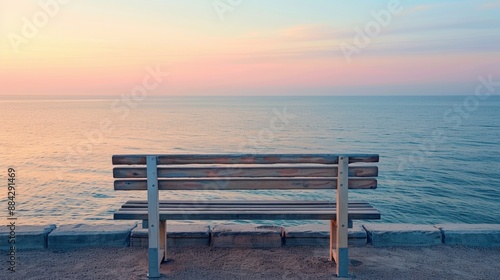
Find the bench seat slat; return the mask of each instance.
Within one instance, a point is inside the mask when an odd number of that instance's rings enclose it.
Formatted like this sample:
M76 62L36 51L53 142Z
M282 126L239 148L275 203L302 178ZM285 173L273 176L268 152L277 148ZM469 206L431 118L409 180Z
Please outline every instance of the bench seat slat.
M309 203L301 204L290 204L280 203L272 204L271 202L259 203L247 203L243 202L228 204L229 203L223 204L212 203L201 201L200 202L180 203L170 203L160 202L159 207L164 209L166 208L170 208L174 209L179 208L204 209L227 208L265 208L278 209L276 208L285 209L306 209L304 208L318 209L325 208L323 209L331 208L336 206L335 202L329 202L313 204ZM143 209L147 208L147 201L141 201L136 203L126 203L122 205L122 208L132 208ZM372 208L372 207L368 202L349 202L349 207L354 208L361 208L365 207Z
M228 210L220 211L166 211L160 210L160 220L250 220L254 219L259 220L273 220L277 219L282 220L336 220L336 215L335 211L299 211L295 212L283 211L232 211ZM353 220L358 219L380 219L380 212L373 210L366 210L349 210L348 218ZM119 211L114 213L114 219L125 220L144 220L148 218L147 211L142 212L128 211Z
M194 210L199 211L220 211L229 210L233 211L240 210L247 210L270 211L303 211L330 210L334 210L337 208L334 206L328 207L322 206L324 207L260 207L262 206L252 207L237 206L229 207L230 206L222 207L192 207L185 205L187 206L160 206L160 210L171 211L190 211ZM123 207L119 210L128 211L144 211L148 209L145 207ZM373 207L369 205L357 205L353 206L350 206L350 209L373 209Z
M335 219L336 211L335 203L328 201L318 201L316 205L308 203L302 205L296 201L288 201L282 200L274 205L269 204L273 201L267 200L260 201L250 201L250 203L241 202L230 204L220 204L213 201L209 201L204 205L193 202L185 201L181 204L175 203L179 201L164 201L160 202L160 219L175 220L214 220L237 219L301 219L324 220ZM115 219L147 219L147 201L129 201L123 205L121 209L114 214ZM348 204L349 219L380 219L380 212L368 203L361 201L353 201ZM296 207L300 205L304 207Z
M179 209L183 208L190 209L230 209L235 208L244 209L253 209L257 208L262 209L320 209L335 207L335 205L285 205L281 206L263 205L201 205L186 205L182 204L178 205L170 205L160 204L160 209ZM140 204L129 204L121 206L122 208L131 209L146 209L148 205ZM350 206L353 208L373 208L368 204L357 204Z
M218 177L337 177L338 171L338 166L317 166L319 167L303 166L273 167L247 167L229 168L226 166L221 166L217 167L158 167L158 178L167 178ZM147 178L146 168L140 167L121 167L112 169L114 178ZM351 166L349 169L349 177L374 177L378 176L378 167L374 166Z
M348 156L350 163L361 162L379 162L379 155L375 154L262 154L258 155L254 154L167 154L165 155L157 155L159 165L174 164L265 164L288 163L308 163L331 164L338 164L338 156ZM115 165L145 165L147 155L113 155L112 162Z
M191 178L185 179L166 179L158 180L158 190L248 190L271 189L336 189L337 185L337 179L332 177L310 178L297 178L211 178L195 179ZM114 190L147 190L147 180L115 180L114 185ZM374 178L354 178L349 180L348 184L350 189L375 189L377 186L377 180Z
M280 214L284 214L288 213L292 214L303 213L322 213L335 214L336 208L322 209L309 208L305 209L300 209L294 210L282 208L275 209L269 208L255 209L257 208L241 208L221 209L217 208L213 209L202 209L180 208L175 209L171 208L163 209L160 208L160 213L169 214L199 214L222 213L226 212L231 213L245 213ZM375 213L379 212L372 207L365 208L350 208L348 213ZM126 208L118 210L116 213L124 213L147 214L147 210L143 209Z
M311 205L330 204L335 203L335 201L319 200L284 200L286 199L278 200L241 200L243 199L235 200L216 199L214 200L160 200L159 203L176 205L177 204L193 204L200 203L212 205L239 204L237 205L244 204L271 205L281 204L294 205ZM124 204L147 204L147 200L129 200ZM350 200L348 204L365 203L369 202L354 200Z

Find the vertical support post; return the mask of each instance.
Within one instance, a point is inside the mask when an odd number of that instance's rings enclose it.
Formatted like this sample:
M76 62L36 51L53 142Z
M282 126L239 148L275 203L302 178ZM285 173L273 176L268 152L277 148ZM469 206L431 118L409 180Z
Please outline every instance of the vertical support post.
M159 271L161 259L160 258L160 247L159 202L157 167L157 156L146 156L147 170L148 204L148 242L149 240L148 249L148 277L153 278L161 277Z
M338 163L337 191L336 206L337 209L336 214L336 246L335 250L336 260L336 269L337 277L348 277L348 173L349 158L344 156L339 156Z

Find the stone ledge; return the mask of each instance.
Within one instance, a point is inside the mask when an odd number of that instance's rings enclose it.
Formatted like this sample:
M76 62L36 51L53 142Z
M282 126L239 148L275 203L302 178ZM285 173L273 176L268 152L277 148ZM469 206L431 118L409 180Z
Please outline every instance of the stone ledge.
M443 243L447 245L460 245L467 246L490 247L500 247L500 224L438 224L434 226L441 230L443 235Z
M431 225L398 224L392 224L382 223L378 224L372 223L374 224L365 224L362 226L366 229L368 236L368 243L369 243L376 247L393 246L429 246L442 244L442 238L441 231Z
M198 225L194 224L192 225L170 224L167 223L167 247L186 247L209 246L210 236L210 226L206 225ZM139 228L139 227L132 230L131 237L131 246L136 247L141 247L148 248L148 229Z
M168 247L209 246L212 237L211 246L218 247L273 248L282 246L283 242L288 246L318 246L327 247L329 242L329 226L320 224L293 226L285 229L277 226L261 226L245 224L237 225L220 224L213 227L212 232L209 225L185 225L167 224L168 239ZM363 246L368 242L374 246L429 246L443 244L452 245L491 247L500 247L500 224L438 224L434 226L426 225L376 223L361 225L355 223L352 229L349 229L349 246ZM148 244L147 235L147 229L136 228L135 224L85 225L63 225L58 228L54 225L30 226L16 226L16 249L41 249L45 248L58 249L105 246L134 246L147 248ZM7 240L11 229L5 226L0 228L0 249L8 249L10 245Z
M282 239L284 235L283 227L273 226L261 226L249 224L232 225L226 224L216 224L211 231L211 246L216 247L254 248L276 248L282 246Z
M330 232L329 225L313 224L309 224L305 225L301 225L297 226L285 227L285 246L302 246L325 247L329 247L330 237ZM367 244L367 234L364 228L360 224L354 223L352 228L348 229L348 246L363 246Z
M56 229L56 225L51 224L49 225L17 225L15 229L15 245L16 249L42 249L47 248L47 242L49 233ZM9 244L10 228L6 226L2 226L0 229L0 249L9 249L12 244Z
M136 227L136 223L127 225L122 224L90 225L85 224L63 225L59 227L48 235L48 248L53 249L65 249L89 247L125 247L129 246L130 240L130 236L132 229Z

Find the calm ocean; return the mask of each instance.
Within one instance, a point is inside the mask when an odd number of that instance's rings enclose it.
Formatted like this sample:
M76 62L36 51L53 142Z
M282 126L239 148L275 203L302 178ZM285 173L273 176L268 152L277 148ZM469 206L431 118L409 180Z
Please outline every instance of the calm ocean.
M491 96L484 100L463 96L443 97L150 97L141 101L94 97L33 99L6 98L0 99L1 132L0 137L0 177L4 186L0 195L0 216L5 222L7 215L7 169L12 166L16 171L16 213L19 224L68 223L112 223L112 214L126 199L145 198L144 192L119 192L113 190L111 155L123 153L376 153L381 155L379 185L378 190L350 192L350 198L370 200L382 212L382 222L429 223L500 223L500 96ZM275 198L290 199L296 197L296 192L243 191L223 192L197 193L211 198L228 197L240 199L261 198ZM301 195L316 199L324 199L325 195L334 197L334 191L305 192ZM192 199L194 194L179 191L162 195L166 198ZM302 223L297 221L275 222L271 223L286 225Z

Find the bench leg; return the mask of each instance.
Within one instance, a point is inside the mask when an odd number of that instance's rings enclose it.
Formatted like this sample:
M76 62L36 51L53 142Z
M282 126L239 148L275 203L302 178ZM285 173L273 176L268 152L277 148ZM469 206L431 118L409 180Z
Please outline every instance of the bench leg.
M155 278L160 277L160 265L162 261L166 260L167 249L166 234L166 221L159 221L159 226L155 227L153 223L149 230L150 232L149 237L148 260L148 278Z
M336 224L336 232L337 238L336 242L337 242L335 250L336 260L336 273L338 277L349 277L348 272L348 266L349 262L348 257L348 249L347 245L348 241L348 226L345 224L342 225Z
M348 234L347 227L338 227L338 226L335 220L330 220L330 236L329 261L335 261L336 265L336 271L337 277L349 277L348 272L348 266L349 262L348 257L348 247L341 244L347 244Z
M148 239L149 237L148 256L148 278L155 278L160 277L160 264L163 259L159 256L164 253L161 251L162 247L160 246L161 242L161 237L160 232L161 232L159 224L148 219L149 225L149 234Z
M334 220L330 220L330 236L329 255L329 261L334 261L335 259L334 254L335 242L336 244L335 237L336 237L335 230L335 225Z
M160 254L159 258L161 263L161 260L166 261L167 259L167 241L166 230L167 224L166 226L166 221L160 221Z
M159 225L158 228L154 226L150 227L148 257L148 278L155 278L160 277L160 265L164 260L166 261L167 252L166 225L166 221L159 221Z

